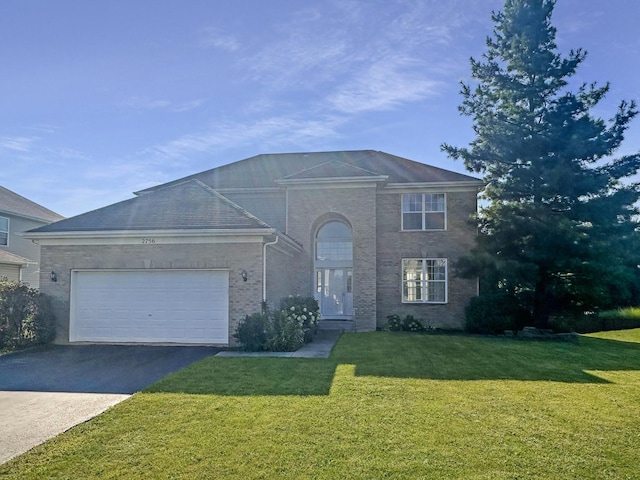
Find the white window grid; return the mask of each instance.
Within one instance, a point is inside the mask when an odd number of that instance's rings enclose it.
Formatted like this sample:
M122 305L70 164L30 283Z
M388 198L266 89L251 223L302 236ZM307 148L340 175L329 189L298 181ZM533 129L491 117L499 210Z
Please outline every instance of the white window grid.
M446 230L447 226L446 205L446 193L420 193L418 194L403 194L401 202L401 219L403 231L439 231ZM429 216L442 216L442 228L430 228L428 220ZM417 217L420 216L420 228L413 228L409 225L405 225L405 217L408 221L409 216Z
M408 258L402 260L402 288L401 290L403 303L418 303L443 304L448 303L448 263L446 258Z

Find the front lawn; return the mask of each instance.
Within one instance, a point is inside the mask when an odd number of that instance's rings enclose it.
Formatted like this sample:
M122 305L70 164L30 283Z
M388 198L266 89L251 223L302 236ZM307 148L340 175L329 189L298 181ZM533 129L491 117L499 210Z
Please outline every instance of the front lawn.
M638 478L640 455L640 329L581 336L580 345L460 335L418 335L394 333L344 334L329 359L257 358L210 358L199 362L123 402L102 415L1 466L0 476L11 478L230 478L249 479L354 478L569 479Z

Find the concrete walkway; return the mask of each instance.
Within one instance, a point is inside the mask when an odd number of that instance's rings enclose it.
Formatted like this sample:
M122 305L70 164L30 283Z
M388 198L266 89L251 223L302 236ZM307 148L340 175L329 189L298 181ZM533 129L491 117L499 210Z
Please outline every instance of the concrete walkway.
M220 352L215 356L234 357L273 357L296 358L328 358L334 346L342 333L341 331L335 330L320 330L314 338L312 342L306 344L298 350L294 352L254 352L232 351L224 351Z

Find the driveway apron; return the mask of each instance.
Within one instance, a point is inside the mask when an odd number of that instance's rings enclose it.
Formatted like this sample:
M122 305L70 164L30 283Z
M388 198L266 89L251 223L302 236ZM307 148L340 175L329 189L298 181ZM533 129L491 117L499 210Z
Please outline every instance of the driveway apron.
M76 425L90 419L142 389L169 374L181 369L198 360L215 354L219 350L209 347L171 346L135 346L93 345L71 346L53 345L38 349L0 356L0 464L63 432Z

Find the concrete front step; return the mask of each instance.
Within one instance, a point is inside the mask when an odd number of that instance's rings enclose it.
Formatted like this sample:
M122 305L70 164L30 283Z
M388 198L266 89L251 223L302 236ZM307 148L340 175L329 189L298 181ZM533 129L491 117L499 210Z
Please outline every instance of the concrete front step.
M343 332L355 332L355 322L352 320L320 320L318 323L319 330L335 330Z

